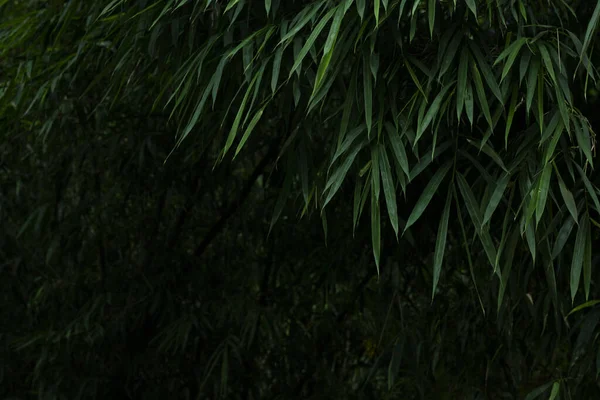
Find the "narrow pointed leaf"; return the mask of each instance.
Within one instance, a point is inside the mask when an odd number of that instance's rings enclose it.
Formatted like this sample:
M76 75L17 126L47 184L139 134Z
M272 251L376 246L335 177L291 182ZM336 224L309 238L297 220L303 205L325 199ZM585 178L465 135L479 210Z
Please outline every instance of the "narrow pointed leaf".
M433 272L432 300L434 298L441 271L441 267L443 262L447 236L451 198L451 190L448 190L446 201L440 221L436 241L434 257Z
M585 257L587 236L589 231L589 218L587 215L583 215L580 221L573 252L570 276L570 288L572 301L573 301L579 286L584 257Z
M439 187L452 164L448 162L437 171L427 185L410 214L404 230L405 231L418 220L425 210Z
M389 217L396 236L398 235L398 218L397 209L396 192L391 169L385 148L381 143L378 147L381 178Z

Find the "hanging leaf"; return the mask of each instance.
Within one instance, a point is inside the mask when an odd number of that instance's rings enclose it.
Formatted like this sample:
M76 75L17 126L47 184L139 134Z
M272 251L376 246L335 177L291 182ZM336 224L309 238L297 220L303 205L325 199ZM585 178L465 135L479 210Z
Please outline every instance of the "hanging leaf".
M439 224L435 248L433 270L433 276L432 299L433 300L439 280L446 244L451 198L451 190L448 190L448 192L444 208Z
M396 236L398 236L398 216L397 211L396 190L394 186L394 181L386 150L384 146L380 144L378 148L381 176L386 202L389 217Z
M584 260L586 254L587 238L589 231L589 218L584 214L579 222L579 226L573 251L570 276L570 287L572 300L573 302L578 289Z
M425 210L439 187L452 164L448 162L438 169L424 190L413 209L409 217L404 230L405 231L416 222Z

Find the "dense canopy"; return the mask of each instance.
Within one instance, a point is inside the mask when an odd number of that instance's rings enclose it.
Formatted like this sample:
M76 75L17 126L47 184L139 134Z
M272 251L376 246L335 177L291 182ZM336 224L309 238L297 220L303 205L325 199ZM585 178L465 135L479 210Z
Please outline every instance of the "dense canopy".
M600 398L600 180L595 133L600 127L598 83L600 1L580 0L228 0L0 0L0 395L17 399L134 398L246 399L331 398L473 399Z

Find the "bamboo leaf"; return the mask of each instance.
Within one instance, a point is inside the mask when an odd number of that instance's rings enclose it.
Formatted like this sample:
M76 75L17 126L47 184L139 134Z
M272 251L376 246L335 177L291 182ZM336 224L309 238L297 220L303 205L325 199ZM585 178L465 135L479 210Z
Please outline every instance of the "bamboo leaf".
M460 29L454 36L450 42L446 50L442 59L442 63L438 77L441 78L445 74L452 63L458 50L459 45L461 44L461 40L463 35Z
M553 261L562 251L571 233L572 229L575 224L576 220L574 220L571 216L567 216L567 218L557 235L552 251L551 257Z
M364 146L365 142L362 142L356 145L355 145L353 149L344 160L344 161L335 171L328 180L325 186L324 193L327 193L322 208L324 208L339 189L348 171L352 165L358 153Z
M433 120L437 115L442 101L445 95L450 87L450 85L446 85L438 94L425 115L422 122L418 127L417 134L416 133L415 143L416 143Z
M477 65L483 76L488 86L492 91L492 92L499 102L503 103L504 102L502 94L495 77L489 65L478 46L472 41L469 41L469 45L473 54L477 60Z
M378 147L374 145L371 149L371 167L372 171L371 175L372 181L372 192L375 196L375 197L379 202L380 188L380 165Z
M495 186L489 201L484 213L482 224L485 225L491 218L494 212L502 199L505 190L510 180L510 175L505 173L500 180L496 182Z
M566 206L569 212L575 221L579 220L578 219L578 212L576 204L574 198L573 194L568 190L563 181L561 177L557 174L559 185L560 191Z
M511 69L516 58L521 48L526 42L525 38L520 38L508 47L505 51L509 51L506 58L506 62L505 62L501 77L502 82L506 76ZM504 53L505 52L501 53L496 62L496 63L503 58Z
M596 189L589 180L585 173L578 164L574 164L578 171L579 171L580 175L590 197L591 197L594 204L598 213L600 213L600 203L597 196L596 191Z
M389 218L395 233L398 237L398 217L397 210L396 191L394 185L394 181L386 150L384 146L380 144L378 147L380 167L381 176Z
M457 110L457 119L461 120L460 119L465 102L467 86L468 67L469 59L468 52L465 46L461 52L458 71L457 92L456 102Z
M371 231L373 252L376 264L378 275L380 270L379 264L380 258L381 247L380 228L380 216L379 203L374 194L371 194Z
M234 157L235 158L243 147L257 123L258 123L264 111L264 107L263 107L256 113L248 125L237 147L235 152Z
M283 53L283 48L279 47L275 53L273 64L272 74L271 81L271 87L272 93L274 93L277 87L278 80L281 68L281 64Z
M372 127L372 84L369 64L367 60L365 55L363 62L363 81L365 114L365 118L367 129L368 134L370 134Z
M538 186L538 192L536 208L536 224L538 224L544 211L548 195L552 170L552 164L547 164L542 172L540 180Z
M580 148L589 163L593 166L593 158L591 148L591 136L589 131L587 127L587 122L583 120L578 118L574 118L573 121L575 137Z
M482 225L482 221L475 198L466 180L462 174L458 173L456 175L459 188L465 203L468 212L471 218L473 224L482 243L482 245L487 256L491 266L495 268L494 272L497 273L496 267L496 251L490 236L486 230L481 229Z
M475 17L476 20L477 18L477 8L475 2L475 0L465 0L466 3L468 7Z
M517 105L518 91L517 87L514 86L510 104L509 107L506 125L505 130L505 149L509 148L508 147L508 135L509 135L513 120Z
M405 231L418 220L425 210L439 187L452 164L448 162L438 169L427 185L422 193L408 218L404 231Z
M585 233L585 246L583 258L584 287L586 301L589 300L590 288L592 277L592 242L591 225L589 222L589 214L586 219L588 221Z
M408 160L405 150L405 148L398 131L395 129L391 123L387 122L385 125L388 134L388 138L392 148L396 160L398 164L406 175L410 176Z
M295 59L295 62L289 73L289 78L297 71L305 57L313 46L317 38L321 32L337 10L334 8L327 13L319 22L313 30L309 37L307 38L306 42Z
M539 58L534 57L531 62L528 72L527 83L526 81L527 86L526 103L526 111L529 113L535 92L536 87L537 85L540 62Z
M473 111L474 107L473 102L473 97L472 88L470 83L467 84L467 89L465 93L465 108L467 115L469 121L471 125L472 128L473 125Z
M437 1L435 0L429 0L428 9L428 17L429 23L430 37L433 37L433 32L435 24L435 20L436 6ZM379 0L375 0L376 4Z
M449 188L445 204L439 224L435 248L433 270L433 276L432 299L433 300L439 280L446 244L451 198L451 191Z
M597 2L596 6L593 12L587 27L581 51L581 59L586 52L591 42L594 33L597 28L600 17L600 2Z
M589 230L589 216L583 215L580 221L573 252L570 276L570 288L572 301L574 301L575 296L579 286L584 257L585 258L587 237Z
M471 63L471 68L480 105L481 105L482 111L491 129L493 129L493 124L492 119L487 101L487 95L483 86L483 81L482 83L481 77L475 63Z

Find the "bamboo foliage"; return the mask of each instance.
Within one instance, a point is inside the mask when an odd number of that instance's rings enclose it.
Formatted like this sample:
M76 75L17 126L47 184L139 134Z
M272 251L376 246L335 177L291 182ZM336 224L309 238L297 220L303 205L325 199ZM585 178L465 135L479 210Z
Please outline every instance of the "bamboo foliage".
M365 180L355 192L355 223L366 201L370 197L373 253L378 266L381 252L381 235L391 234L382 224L386 218L396 236L403 234L426 211L433 198L444 198L443 190L450 190L459 198L443 214L456 216L456 207L464 207L466 229L478 238L472 250L480 249L494 272L501 277L501 260L508 256L503 247L510 232L519 229L519 241L529 248L533 262L547 264L553 261L539 251L539 241L546 240L557 247L564 239L548 229L557 217L560 227L573 218L578 240L555 257L555 263L566 263L572 250L571 295L576 297L580 266L590 264L585 247L598 227L598 187L591 178L596 154L596 136L573 93L583 91L584 98L596 81L596 68L592 62L600 3L554 1L542 3L503 0L485 1L359 0L299 2L265 1L262 6L245 0L217 1L114 1L57 3L64 11L46 27L48 8L14 16L13 22L35 20L42 35L55 41L83 30L76 49L46 53L20 64L14 77L3 82L3 109L14 107L27 111L39 106L78 72L75 61L95 57L98 61L97 76L115 76L105 96L115 96L151 77L162 89L152 108L167 110L180 128L176 146L184 146L190 134L220 143L221 159L238 155L274 118L293 119L295 134L287 139L286 151L303 141L303 158L291 175L301 174L305 210L317 209L322 214L347 182ZM6 55L32 40L42 46L37 34L6 25L2 32L2 53ZM398 213L399 194L417 191L418 199L407 212ZM448 225L440 224L435 269L439 271ZM315 136L325 145L326 160L315 160ZM505 229L498 229L505 213L513 215ZM27 79L37 79L37 89L23 86ZM584 274L584 288L590 288L590 274ZM23 90L38 91L31 97L23 97ZM171 44L186 44L171 54ZM31 104L19 104L19 98L32 98ZM89 16L84 23L77 18L84 13ZM100 81L91 78L90 87Z

